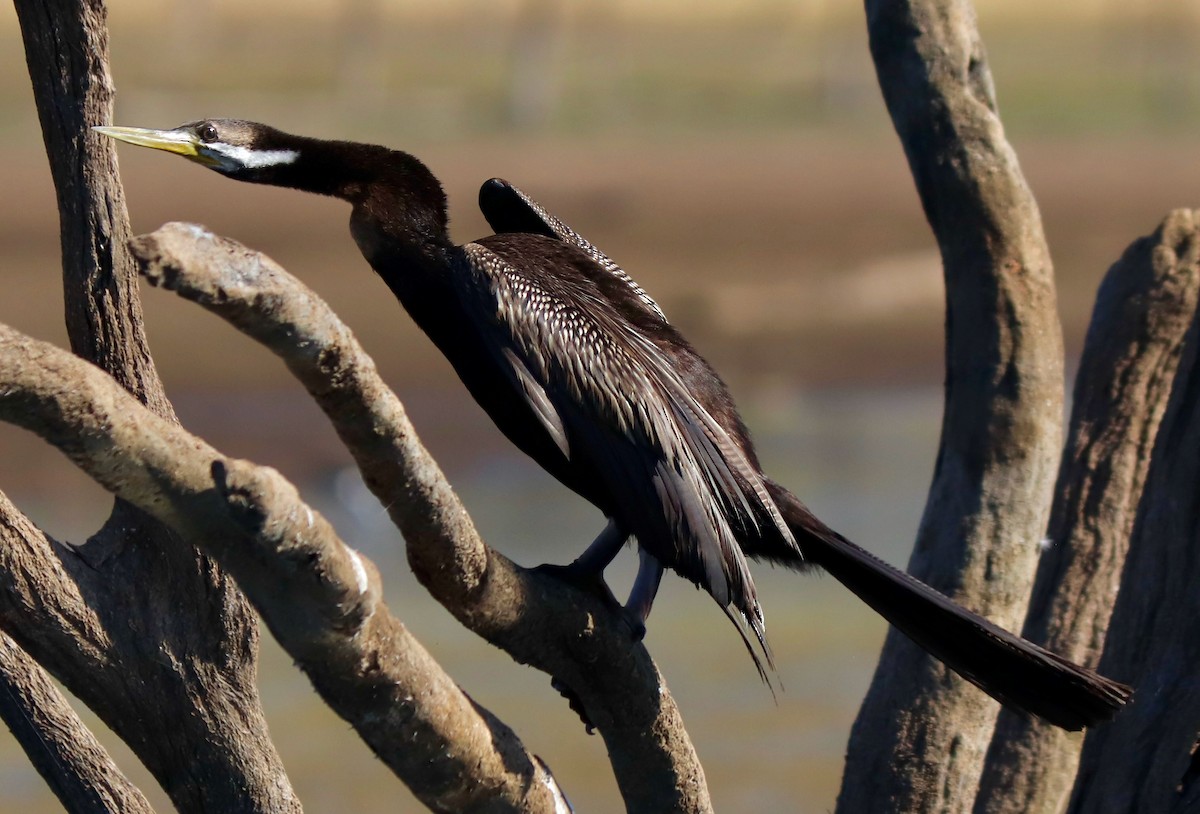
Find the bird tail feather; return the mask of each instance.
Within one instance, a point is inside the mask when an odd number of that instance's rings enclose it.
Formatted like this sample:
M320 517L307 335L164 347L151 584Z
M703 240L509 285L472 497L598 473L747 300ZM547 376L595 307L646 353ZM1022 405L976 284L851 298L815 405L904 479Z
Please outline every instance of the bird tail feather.
M998 701L1032 713L1066 730L1076 730L1111 719L1131 697L1133 689L1073 663L1003 629L979 615L964 608L917 579L883 561L824 526L793 496L780 487L775 497L806 558L828 572L914 642Z

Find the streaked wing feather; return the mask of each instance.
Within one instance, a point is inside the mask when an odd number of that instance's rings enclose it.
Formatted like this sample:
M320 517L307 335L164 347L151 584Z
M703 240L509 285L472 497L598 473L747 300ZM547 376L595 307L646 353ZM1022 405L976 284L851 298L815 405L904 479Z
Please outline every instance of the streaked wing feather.
M755 504L765 510L783 539L794 548L798 548L788 526L782 517L761 476L724 429L688 392L678 373L657 354L647 351L646 360L655 367L658 376L672 383L667 392L679 415L687 422L697 450L706 463L705 472L717 478L714 488L719 495L736 496L756 530L758 525L743 484L751 489ZM631 338L645 347L651 344L639 335L631 333ZM732 475L735 471L742 481ZM730 505L731 510L738 508Z
M522 360L511 347L502 347L500 351L509 369L514 376L527 402L541 423L565 457L570 458L569 441L561 418L545 391Z
M496 232L529 231L557 239L581 249L602 268L626 284L643 304L665 322L667 318L657 302L613 260L574 230L521 190L503 179L494 178L486 182L480 192L479 205L485 217Z
M762 622L749 570L730 519L753 528L757 509L772 519L785 539L792 539L759 475L733 440L695 399L653 343L623 323L599 297L581 280L531 278L479 243L463 247L474 281L461 292L486 319L479 322L494 334L488 341L504 346L525 372L512 375L532 377L569 430L573 456L588 455L608 478L608 487L618 500L643 504L648 494L658 494L659 503L632 514L631 530L661 561L706 587L722 605L734 604L761 640Z

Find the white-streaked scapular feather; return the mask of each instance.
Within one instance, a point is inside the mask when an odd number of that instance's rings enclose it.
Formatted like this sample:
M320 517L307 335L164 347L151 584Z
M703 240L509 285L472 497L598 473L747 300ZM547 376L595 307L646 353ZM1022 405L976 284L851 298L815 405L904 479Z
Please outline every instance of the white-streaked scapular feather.
M590 424L617 432L632 443L606 443L602 433L580 435L587 454L610 461L602 470L612 481L638 481L641 499L654 495L657 511L648 512L647 529L657 515L665 524L659 539L638 539L665 563L678 566L691 578L702 582L722 607L735 606L762 640L762 618L746 559L738 542L735 525L758 529L757 517L770 517L782 538L796 545L758 473L738 446L689 391L667 358L648 338L593 299L586 287L565 284L551 292L480 244L464 245L471 283L459 292L486 320L514 380L545 427L561 448L567 441L561 411L590 415Z
M516 187L506 184L512 191L560 240L581 249L604 270L627 285L639 300L666 323L667 317L657 302L615 262L599 249L573 229L547 210L541 204Z

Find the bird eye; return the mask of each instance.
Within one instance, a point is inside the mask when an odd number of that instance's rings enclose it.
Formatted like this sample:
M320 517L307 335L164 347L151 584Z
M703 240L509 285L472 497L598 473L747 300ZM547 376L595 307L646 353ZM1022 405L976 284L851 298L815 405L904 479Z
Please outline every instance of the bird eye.
M199 126L196 131L198 136L202 142L209 143L215 142L218 138L217 128L212 123L206 123Z

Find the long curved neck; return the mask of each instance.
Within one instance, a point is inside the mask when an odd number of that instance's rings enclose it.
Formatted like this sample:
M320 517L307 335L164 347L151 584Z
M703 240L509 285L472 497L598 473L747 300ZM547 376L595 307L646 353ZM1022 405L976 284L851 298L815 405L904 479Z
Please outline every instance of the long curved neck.
M356 220L371 223L375 229L395 240L442 247L449 247L447 199L439 181L423 163L410 154L380 146L346 141L330 141L279 133L273 140L272 148L294 151L296 155L292 161L255 169L238 176L241 180L296 189L346 200L354 206Z

